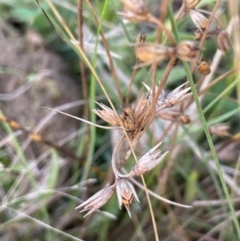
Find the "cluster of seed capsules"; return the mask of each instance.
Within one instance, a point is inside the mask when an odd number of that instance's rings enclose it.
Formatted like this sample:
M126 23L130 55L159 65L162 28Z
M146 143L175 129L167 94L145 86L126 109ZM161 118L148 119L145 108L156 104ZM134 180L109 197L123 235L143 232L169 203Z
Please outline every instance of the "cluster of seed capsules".
M112 196L116 192L118 199L119 207L125 206L130 217L130 206L133 201L139 201L135 190L130 180L132 177L142 175L151 170L162 161L168 152L163 153L158 149L161 143L158 144L140 158L132 168L129 173L123 175L120 171L121 167L131 154L132 148L127 152L122 160L119 163L118 155L124 142L127 138L133 149L134 149L140 137L153 121L155 115L165 108L170 108L178 104L191 95L189 87L184 88L185 83L178 87L167 95L158 87L152 88L144 84L148 92L147 97L139 100L135 109L125 109L122 115L118 115L114 110L101 103L97 103L101 109L93 109L94 113L111 125L120 128L124 129L124 133L114 148L112 156L112 167L115 177L115 183L104 188L95 194L76 208L82 208L81 212L87 211L86 216L102 207ZM200 49L199 44L205 32L206 37L216 36L218 48L222 51L226 51L231 46L231 42L228 33L220 27L219 21L214 17L215 22L217 22L217 26L211 25L209 19L205 16L211 16L211 13L200 9L194 9L201 0L184 0L180 9L175 18L176 22L185 17L190 16L195 26L195 41L184 41L176 42L171 32L161 21L151 14L147 5L143 0L121 0L123 7L123 11L118 13L124 18L132 22L147 22L155 24L157 28L165 34L166 38L162 44L146 42L145 36L140 34L137 39L136 43L133 44L136 56L140 63L134 67L137 68L154 64L158 64L169 58L178 59L190 62L196 61L197 65L197 71L204 76L210 73L210 63L202 59L197 61Z

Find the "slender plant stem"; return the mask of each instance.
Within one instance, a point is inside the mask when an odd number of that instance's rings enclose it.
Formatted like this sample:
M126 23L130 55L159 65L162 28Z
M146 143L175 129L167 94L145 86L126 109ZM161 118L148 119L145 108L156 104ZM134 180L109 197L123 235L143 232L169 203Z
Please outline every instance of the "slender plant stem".
M218 173L223 190L225 195L228 202L228 205L232 215L233 220L237 233L239 239L240 241L240 229L239 224L233 205L230 194L227 187L220 164L218 158L213 142L211 138L210 132L209 132L205 117L201 106L195 86L190 69L186 61L183 61L183 65L190 85L194 100L199 114L200 120L208 142L213 158L217 167ZM170 14L170 17L172 25L176 40L179 42L179 38L177 29L175 21L173 17L173 14ZM169 7L169 12L172 13L170 6Z

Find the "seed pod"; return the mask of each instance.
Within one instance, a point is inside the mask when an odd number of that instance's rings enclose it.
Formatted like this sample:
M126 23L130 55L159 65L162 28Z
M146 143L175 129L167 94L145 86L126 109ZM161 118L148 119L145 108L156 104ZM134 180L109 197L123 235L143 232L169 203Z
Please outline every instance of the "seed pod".
M124 127L128 130L130 130L130 131L135 129L134 113L134 110L130 108L125 108L127 109L123 109L123 113L122 118Z
M99 191L84 202L74 209L83 208L80 212L90 211L83 217L89 216L88 215L97 210L101 207L110 199L114 192L114 190L113 186L109 186Z
M158 144L148 152L142 157L140 159L133 167L130 173L134 173L134 175L142 175L156 167L164 158L168 151L162 154L161 150L158 150L158 148L161 144L161 142Z
M203 60L199 63L198 63L197 67L197 71L200 75L204 76L209 74L211 71L210 66L210 62L207 62Z
M217 44L219 49L224 52L230 48L232 44L231 45L231 41L229 35L226 30L220 30L217 35Z
M141 33L137 36L136 43L135 41L136 44L143 43L144 43L146 39L146 35L145 35Z
M177 45L176 52L177 57L184 61L194 61L196 59L199 49L194 42L190 41L182 41Z
M201 0L183 0L183 3L186 9L194 9L196 6L200 1Z
M144 1L142 0L121 0L124 6L124 10L129 11L135 14L140 15L146 15L148 12L148 8Z
M138 198L135 190L134 187L131 182L130 183L127 179L121 178L123 179L118 178L116 181L116 189L118 200L119 208L121 209L123 203L126 208L130 217L131 217L130 209L129 207L132 202L136 200L137 201L139 202L139 200Z
M110 124L114 126L120 126L120 124L117 116L114 111L105 105L101 103L96 102L96 104L98 104L102 109L103 110L97 109L93 109L93 112L105 121Z
M201 13L196 10L190 10L189 13L192 20L195 25L199 30L201 32L206 29L209 24L209 20Z
M167 95L166 97L164 93L163 93L158 100L157 103L160 108L160 109L169 108L173 107L173 106L177 105L183 101L184 100L192 95L192 93L188 93L188 91L192 88L188 87L184 89L182 88L184 87L186 83L185 83L176 88Z
M229 129L229 124L227 123L220 123L213 125L209 127L209 129L210 133L215 135L221 137L231 136L228 131Z
M164 45L159 44L145 43L135 44L135 53L137 58L142 62L151 64L155 62L160 62L167 58L173 53L173 49Z
M202 33L197 27L194 32L194 36L196 41L200 41L202 37Z
M189 116L187 115L181 114L183 115L180 115L179 119L181 122L181 123L185 124L189 124L191 121Z

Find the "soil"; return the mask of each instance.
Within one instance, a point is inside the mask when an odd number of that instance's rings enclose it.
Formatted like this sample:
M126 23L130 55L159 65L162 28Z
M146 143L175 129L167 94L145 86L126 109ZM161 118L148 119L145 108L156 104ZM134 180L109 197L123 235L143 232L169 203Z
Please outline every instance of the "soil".
M41 108L43 107L56 108L57 106L72 102L81 99L80 95L81 91L79 83L79 78L73 78L68 72L67 64L58 56L45 47L43 40L41 43L41 36L33 35L29 35L21 36L8 25L1 23L0 28L1 35L0 38L0 109L6 116L18 122L23 126L30 130L34 128L49 111ZM44 127L40 132L45 138L56 143L71 133L77 130L80 123L74 119L58 114L57 114ZM80 107L75 107L64 111L74 115L79 115ZM39 151L42 153L44 145L38 145ZM18 92L23 88L28 89L23 93ZM1 137L4 134L1 130ZM34 81L29 82L30 78Z

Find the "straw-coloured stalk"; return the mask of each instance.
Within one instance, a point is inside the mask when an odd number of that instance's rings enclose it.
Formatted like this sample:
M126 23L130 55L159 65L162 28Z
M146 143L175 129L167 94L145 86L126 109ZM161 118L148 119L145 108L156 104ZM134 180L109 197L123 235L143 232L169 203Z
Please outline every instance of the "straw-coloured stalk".
M118 201L119 207L121 209L123 203L127 210L130 217L131 217L130 208L130 204L134 201L140 202L139 201L136 192L133 185L132 186L131 182L126 179L122 178L118 178L116 181L116 189Z
M97 210L105 204L112 196L114 192L114 186L109 186L99 191L84 202L82 204L75 208L75 209L82 208L82 209L80 212L90 211L83 217L85 217Z

